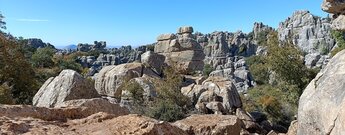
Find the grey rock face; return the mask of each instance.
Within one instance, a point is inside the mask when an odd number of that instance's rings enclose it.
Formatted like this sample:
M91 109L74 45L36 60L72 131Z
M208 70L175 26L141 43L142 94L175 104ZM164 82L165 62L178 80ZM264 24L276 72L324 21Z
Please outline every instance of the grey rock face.
M99 41L101 42L95 41L94 40L94 44L83 44L81 43L77 45L77 51L88 52L88 51L99 50L104 50L106 46L106 42L104 41Z
M139 47L134 49L131 48L131 46L122 46L124 47L108 49L106 54L101 53L97 58L94 56L84 56L78 57L77 61L85 68L89 68L89 71L88 76L93 76L94 74L99 72L104 66L113 65L117 65L127 63L129 63L142 60L141 59L141 55L146 51L146 47L144 46Z
M345 127L344 123L345 119L345 90L344 92L345 84L345 51L342 51L333 57L326 67L312 80L304 91L300 98L298 110L298 125L297 134L300 135L310 134L323 135L327 134L336 135L340 135L345 134Z
M335 19L332 24L332 28L336 30L338 30L345 31L345 16L344 18L345 12L345 1L343 0L324 0L321 7L323 8L321 9L329 13L333 14L333 18Z
M328 61L327 59L317 59L321 57L327 58L330 51L335 47L336 43L331 34L331 18L321 18L313 15L308 11L296 11L293 15L279 25L278 30L278 37L281 42L286 42L291 40L293 44L297 46L300 50L307 54L305 61L307 66L311 68L315 67L319 67L321 66L316 64L318 60L326 60L317 63L324 63ZM320 56L315 57L311 60L310 57L316 54L320 54Z
M214 33L204 35L199 33L196 34L197 42L198 40L204 49L204 52L206 56L203 63L211 65L215 71L211 72L210 76L219 76L228 78L234 80L236 80L235 84L237 88L240 92L246 92L247 89L255 85L250 73L248 69L245 64L235 64L239 61L244 62L243 58L251 56L256 54L257 45L253 44L252 39L248 35L241 32L232 33L226 32L212 32ZM239 77L239 76L236 77L236 75L240 75L240 79L235 79ZM256 32L260 32L259 28L257 28ZM267 29L262 26L261 29ZM248 75L243 75L242 73L246 73ZM239 65L242 65L240 69ZM248 78L243 78L245 76Z
M141 55L141 63L142 63L147 66L154 70L157 74L161 74L162 73L162 69L164 65L165 57L164 55L160 55L151 51L149 51L145 52L145 53Z
M278 30L278 34L279 40L285 42L291 40L293 44L297 46L301 51L308 53L314 53L327 54L333 48L335 44L335 40L331 37L331 19L327 18L321 18L313 15L308 11L296 11L293 15L283 22L279 24Z
M253 38L256 39L261 38L260 35L261 32L274 31L274 30L273 28L268 26L269 25L265 25L261 22L256 22L254 23L253 32Z
M55 48L54 46L48 43L44 43L41 39L33 38L29 39L27 39L27 43L26 45L36 49L38 48L42 48L47 47Z
M87 99L100 97L97 92L94 88L91 82L89 82L76 72L72 70L63 70L57 77L48 79L39 90L36 94L33 99L33 104L34 106L43 107L54 107L66 101L80 99Z

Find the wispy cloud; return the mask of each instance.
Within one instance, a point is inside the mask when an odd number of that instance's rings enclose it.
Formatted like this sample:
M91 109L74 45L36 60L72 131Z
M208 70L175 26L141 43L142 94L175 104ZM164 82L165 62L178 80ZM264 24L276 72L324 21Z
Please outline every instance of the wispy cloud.
M26 22L49 22L49 20L41 19L16 19L17 21Z

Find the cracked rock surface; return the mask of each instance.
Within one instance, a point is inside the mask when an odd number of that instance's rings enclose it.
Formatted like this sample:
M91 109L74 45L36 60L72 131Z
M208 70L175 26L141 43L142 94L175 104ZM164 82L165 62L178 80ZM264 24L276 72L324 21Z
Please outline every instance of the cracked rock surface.
M345 124L343 124L345 120L345 90L345 51L341 51L335 56L332 59L326 67L318 74L314 80L312 80L305 90L300 98L299 104L298 115L298 127L297 134L300 135L310 134L319 135L344 135Z

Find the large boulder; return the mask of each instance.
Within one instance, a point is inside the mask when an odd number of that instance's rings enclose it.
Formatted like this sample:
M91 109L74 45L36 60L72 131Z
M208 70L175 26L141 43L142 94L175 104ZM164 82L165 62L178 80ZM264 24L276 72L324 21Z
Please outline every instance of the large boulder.
M146 52L141 55L141 63L142 63L148 67L149 67L154 70L157 74L161 74L162 73L163 65L164 67L165 56L161 55L158 54L151 51L148 51Z
M345 134L345 91L345 51L342 51L333 57L326 67L312 80L306 88L301 96L299 101L298 114L298 128L297 133L298 135L313 134L322 134L341 135Z
M199 112L208 114L209 113L224 114L228 114L235 113L236 109L242 107L242 102L240 98L239 94L235 86L231 80L226 78L220 77L209 77L209 78L205 80L202 84L202 85L191 84L188 86L182 88L181 91L184 95L189 97L195 106L195 107Z
M241 121L236 116L230 115L193 115L185 119L177 121L172 124L180 128L185 131L189 134L198 135L225 135L223 134L230 135L239 135L241 131Z
M333 18L335 19L332 24L333 29L345 31L345 12L345 1L343 0L324 0L321 7L323 8L321 9L329 13L333 14Z
M157 76L151 69L145 68L144 64L138 63L126 63L128 64L123 64L115 66L107 66L102 69L97 75L96 79L95 80L95 87L99 94L101 95L113 97L117 97L117 98L121 97L122 90L120 88L124 82L126 82L134 78L142 77L145 74L149 76Z
M43 107L54 107L59 104L69 100L83 99L87 99L100 97L90 81L84 78L79 74L76 72L72 70L64 70L58 75L60 76L50 78L45 82L36 94L33 99L33 104L34 106Z

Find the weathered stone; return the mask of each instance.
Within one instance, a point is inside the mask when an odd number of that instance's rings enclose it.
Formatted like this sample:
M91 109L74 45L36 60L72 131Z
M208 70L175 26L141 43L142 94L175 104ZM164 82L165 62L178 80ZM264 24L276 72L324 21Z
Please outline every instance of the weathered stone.
M175 35L170 33L171 34L162 34L157 37L157 41L161 41L168 40L176 39L176 36Z
M281 42L285 42L291 40L293 44L297 46L301 51L308 53L321 53L319 54L327 53L331 51L335 45L335 39L333 39L331 32L331 19L327 18L321 18L313 15L308 11L295 11L293 15L283 22L280 23L278 29L277 28L278 33L278 37Z
M213 101L214 102L209 102L206 104L206 108L207 108L213 111L215 115L216 114L221 114L219 115L224 114L226 114L227 113L224 108L221 102L217 102Z
M180 120L172 124L174 125L185 131L189 134L200 135L206 135L204 134L211 135L225 135L223 134L232 135L239 135L241 131L241 123L239 119L235 116L231 115L192 115L192 116L185 118L187 119Z
M197 104L198 103L206 103L214 101L222 102L222 104L225 110L225 113L231 113L236 111L236 108L240 108L242 107L242 103L239 95L233 83L228 79L220 77L209 77L208 79L204 81L202 85L205 90L198 98Z
M344 12L345 10L345 1L343 0L323 0L323 2L321 6L324 11L335 14L345 14Z
M76 72L72 70L63 70L58 76L54 78L50 78L44 83L40 89L36 94L33 99L33 104L34 106L43 107L54 107L59 104L69 100L82 99L88 99L93 98L100 97L97 92L93 87L92 83L85 79L79 74Z
M293 121L292 121L289 128L287 133L285 134L288 135L297 135L298 122L299 121L295 120Z
M345 104L344 100L345 94L344 88L345 88L345 71L345 51L342 51L333 57L326 67L312 80L304 91L300 98L298 110L298 126L297 133L298 135L311 134L327 134L338 135L345 134L345 124L342 122L345 121Z
M92 99L86 99L72 100L66 101L56 106L56 108L71 108L76 107L80 108L85 107L89 109L85 109L84 114L85 112L88 114L92 114L100 112L104 112L110 114L114 114L118 115L116 116L129 114L128 108L122 107L118 104L113 104L108 101L108 100L100 98L96 98Z
M177 32L178 34L189 33L193 33L194 31L193 32L193 27L189 26L183 26L185 27L180 27Z
M123 64L115 66L107 66L102 69L98 74L95 81L95 87L99 94L114 97L120 97L122 92L119 88L124 82L129 80L133 78L141 77L144 73L143 74L144 69L143 65L140 63L130 63L126 64Z
M332 24L332 28L336 30L343 31L345 31L345 15L340 15L334 20L333 20ZM345 13L345 10L344 11Z
M165 56L155 53L151 51L149 51L145 52L145 53L141 55L141 63L150 68L154 70L157 74L161 74L162 73L162 69L164 65L165 57Z

